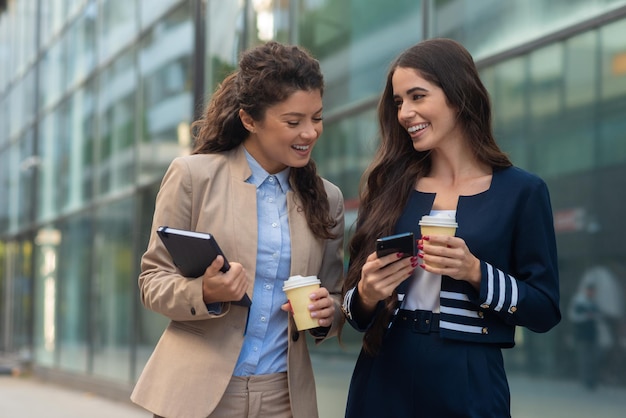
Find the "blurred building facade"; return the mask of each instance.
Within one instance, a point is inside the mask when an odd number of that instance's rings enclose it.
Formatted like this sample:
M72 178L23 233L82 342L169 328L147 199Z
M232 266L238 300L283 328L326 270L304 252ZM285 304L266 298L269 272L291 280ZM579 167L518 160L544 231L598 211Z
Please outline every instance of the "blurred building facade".
M24 353L38 372L98 384L132 387L167 321L141 307L136 281L140 258L148 241L155 195L170 160L190 151L189 125L221 79L236 67L238 54L245 48L271 39L305 46L320 60L325 76L325 131L313 154L323 175L341 187L347 200L347 237L353 227L360 176L373 155L377 143L376 106L389 63L400 51L426 37L450 37L462 42L474 56L493 101L496 138L517 165L544 177L551 190L559 250L564 321L546 336L519 329L516 348L505 353L509 369L574 380L574 340L566 312L572 296L588 281L600 282L608 326L607 352L602 376L606 384L626 385L626 319L623 306L626 289L626 223L624 216L626 181L626 1L620 0L320 0L5 0L0 1L0 352ZM360 336L346 329L344 348L335 343L323 345L321 355L357 356Z

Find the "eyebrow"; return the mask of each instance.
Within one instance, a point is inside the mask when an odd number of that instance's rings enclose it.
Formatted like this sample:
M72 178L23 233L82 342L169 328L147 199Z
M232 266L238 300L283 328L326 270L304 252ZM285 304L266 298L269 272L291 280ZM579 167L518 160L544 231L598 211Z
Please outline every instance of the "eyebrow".
M297 117L304 117L307 115L302 113L296 112L287 112L280 115L282 117L288 116ZM324 108L320 108L320 109L313 113L314 115L322 112Z
M418 91L421 92L428 92L429 90L425 88L421 87L414 87L406 91L406 94L409 95L413 93ZM399 95L398 93L394 93L393 97L399 97Z

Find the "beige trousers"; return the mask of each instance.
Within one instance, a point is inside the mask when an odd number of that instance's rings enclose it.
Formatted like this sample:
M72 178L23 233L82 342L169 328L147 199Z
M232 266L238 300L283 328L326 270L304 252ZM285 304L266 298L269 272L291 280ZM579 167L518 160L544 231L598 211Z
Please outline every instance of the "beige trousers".
M276 374L241 377L233 375L224 395L213 412L208 418L292 418L287 377L287 373L276 373ZM164 418L155 415L154 418Z

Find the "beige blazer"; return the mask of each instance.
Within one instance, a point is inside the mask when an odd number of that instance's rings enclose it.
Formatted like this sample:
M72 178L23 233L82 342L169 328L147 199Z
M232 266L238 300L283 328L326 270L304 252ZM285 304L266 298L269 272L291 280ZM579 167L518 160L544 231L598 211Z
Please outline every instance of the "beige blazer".
M147 250L142 258L139 284L142 302L146 307L171 319L140 376L131 396L132 401L155 414L170 418L205 418L213 411L223 395L231 377L242 346L248 309L223 302L221 315L210 314L202 298L201 279L186 279L179 275L168 253L155 232L160 225L213 233L229 260L239 262L245 267L248 277L248 292L254 304L253 288L257 243L256 186L244 182L251 174L242 146L227 153L194 155L174 159L164 177L156 201L151 234ZM292 252L291 275L318 275L322 283L333 295L336 305L334 322L326 338L336 335L344 322L339 303L343 274L344 203L341 190L324 179L332 216L338 221L334 231L338 238L331 240L319 240L312 235L294 192L289 192L287 199ZM288 376L291 405L294 418L318 417L314 378L304 332L298 332L290 314L288 329Z

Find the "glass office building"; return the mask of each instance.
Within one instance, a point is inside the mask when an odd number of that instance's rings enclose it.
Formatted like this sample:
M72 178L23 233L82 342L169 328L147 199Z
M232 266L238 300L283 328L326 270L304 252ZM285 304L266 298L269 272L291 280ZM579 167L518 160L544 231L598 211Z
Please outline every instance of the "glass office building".
M36 373L58 379L128 393L168 321L141 307L136 280L141 256L147 244L154 201L162 176L172 158L190 152L189 127L220 80L236 67L239 51L270 39L306 46L320 61L325 75L325 131L313 154L323 175L343 189L347 207L346 237L354 225L359 179L377 147L376 105L390 61L403 49L427 37L450 37L463 43L473 54L492 99L496 137L515 164L543 177L550 187L558 240L563 321L546 335L518 329L517 347L504 353L509 372L565 381L577 379L573 333L567 310L574 295L588 282L597 283L604 311L602 384L626 387L626 224L625 217L626 191L626 0L247 0L0 0L0 352L19 353L30 360ZM355 361L361 336L346 328L343 346L334 341L312 349L315 356Z

